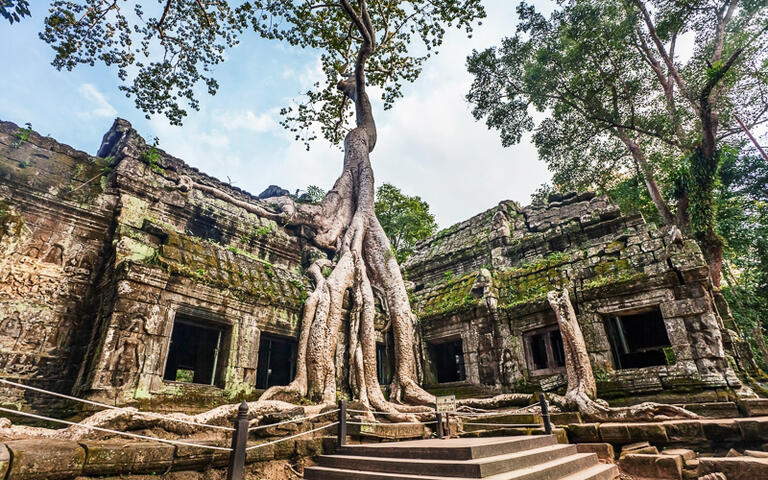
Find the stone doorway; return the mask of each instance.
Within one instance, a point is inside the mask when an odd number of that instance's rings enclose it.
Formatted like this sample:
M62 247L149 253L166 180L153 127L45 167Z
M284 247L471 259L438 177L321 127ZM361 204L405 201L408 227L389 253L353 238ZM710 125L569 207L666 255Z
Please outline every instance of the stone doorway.
M227 336L224 327L201 322L186 318L175 319L174 323L164 375L164 380L191 383L220 386L223 361L224 342Z
M444 383L462 381L466 380L466 375L462 339L431 345L433 362L436 372L438 383Z
M261 389L266 389L272 386L280 386L287 385L294 379L296 367L297 342L292 339L264 334L261 334L257 370L256 388Z

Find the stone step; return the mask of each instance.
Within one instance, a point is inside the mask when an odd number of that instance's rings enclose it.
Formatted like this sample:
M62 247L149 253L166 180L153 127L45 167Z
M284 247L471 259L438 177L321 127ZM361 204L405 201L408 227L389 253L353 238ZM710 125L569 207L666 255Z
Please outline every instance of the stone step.
M487 480L610 480L610 469L596 469L597 463L597 458L595 454L573 454L573 455L517 470L484 477L447 477L443 476L363 471L351 469L341 469L319 466L305 468L304 478L308 480L437 480L441 479L460 480L468 480L472 478L483 478ZM593 471L592 476L577 476L591 470Z
M619 468L613 464L598 464L586 469L585 469L563 478L560 480L614 480L618 478L620 473Z
M447 460L469 460L507 454L557 444L557 438L553 435L536 435L534 436L502 437L472 438L445 440L436 439L363 445L348 445L337 449L336 454L341 455L420 459Z
M319 465L339 469L422 475L436 475L444 477L483 478L493 475L531 467L573 455L577 453L575 445L548 445L543 447L501 455L463 461L433 460L402 458L365 457L343 455L335 455L321 456L318 461Z

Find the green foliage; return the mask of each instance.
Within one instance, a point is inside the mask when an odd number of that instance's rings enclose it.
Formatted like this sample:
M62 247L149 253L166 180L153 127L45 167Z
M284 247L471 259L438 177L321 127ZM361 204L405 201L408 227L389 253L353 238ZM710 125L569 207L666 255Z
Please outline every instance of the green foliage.
M159 151L157 147L159 143L159 139L155 136L152 146L146 151L142 152L140 159L149 165L152 171L156 173L163 174L165 170L159 165L159 161L163 158Z
M403 262L413 253L413 249L416 243L433 235L437 230L437 224L429 209L429 205L418 196L408 196L404 194L396 187L390 184L384 184L376 191L375 211L377 217L389 239L398 262Z
M25 125L25 128L21 128L15 133L16 139L11 146L14 148L19 148L26 143L29 139L30 134L33 132L31 123L27 122Z
M690 2L616 2L605 0L568 0L560 2L548 18L524 1L518 8L519 23L512 36L502 40L501 46L474 53L468 58L468 68L475 78L467 97L473 105L473 115L500 133L503 146L518 143L531 130L539 155L553 172L553 185L560 191L592 189L607 193L625 208L643 213L649 220L661 219L647 193L639 193L646 180L654 180L660 185L668 204L691 208L679 217L691 219L691 229L701 241L718 241L713 234L717 206L714 200L718 166L731 147L741 148L744 137L736 117L753 126L766 120L768 110L752 108L756 104L765 104L763 93L768 87L765 65L768 60L768 8L765 1L734 1L733 15L723 16L722 3L705 0ZM677 57L664 61L684 34L695 34L693 54L686 60ZM536 110L549 113L546 118L536 124L532 112Z
M0 0L0 16L4 17L11 25L15 22L19 22L23 17L32 15L29 9L29 4L28 0Z
M319 204L325 197L327 192L319 187L313 185L309 185L306 190L305 194L299 198L307 203L315 204Z
M237 45L249 29L262 38L279 41L293 47L318 51L324 78L305 93L297 106L283 108L284 126L306 143L317 137L314 126L319 124L323 137L339 143L351 120L351 105L335 90L341 75L352 71L361 40L344 5L359 12L361 5L366 5L372 27L378 35L366 78L368 85L379 88L386 109L401 95L402 84L413 81L420 75L423 62L442 44L446 26L453 26L471 33L475 21L485 15L479 0L411 0L394 2L390 0L315 2L288 0L267 0L202 2L198 0L107 2L96 0L53 0L40 37L54 49L53 67L70 70L81 64L103 63L115 69L122 84L120 89L135 100L137 107L148 115L163 114L174 124L180 124L190 108L199 109L197 93L203 85L209 94L215 94L220 86L212 73L215 66L225 59L227 49Z
M745 155L737 157L731 156L724 160L720 167L718 188L715 195L718 232L725 241L724 250L725 263L723 271L726 282L723 292L730 305L736 323L755 347L755 328L768 328L768 164L758 155ZM760 349L753 348L754 353L761 357ZM763 365L768 367L768 359L763 359Z

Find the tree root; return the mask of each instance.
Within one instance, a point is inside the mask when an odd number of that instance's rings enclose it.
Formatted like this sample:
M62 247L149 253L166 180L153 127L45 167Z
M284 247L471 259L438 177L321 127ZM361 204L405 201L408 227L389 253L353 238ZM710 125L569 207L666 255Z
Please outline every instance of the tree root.
M14 425L8 420L0 425L0 435L10 438L50 438L76 440L113 435L88 428L88 426L126 432L141 430L162 430L163 436L182 437L205 433L208 438L224 438L224 430L207 427L202 425L210 425L231 427L237 415L239 404L227 404L196 415L190 415L181 413L161 414L138 411L134 409L111 409L100 411L80 421L78 425L72 425L65 428L57 429L19 425ZM312 415L328 408L327 404L303 407L289 403L277 401L257 401L249 403L249 415L255 422L267 415L295 410L299 416ZM178 420L203 424L197 425L179 422Z
M648 402L633 406L617 408L609 407L606 401L596 399L597 389L585 341L567 290L564 288L559 291L552 291L547 294L548 301L555 313L562 337L566 368L567 390L564 397L551 396L553 402L565 410L578 410L585 420L605 422L622 421L654 421L684 418L699 418L696 414L676 406Z

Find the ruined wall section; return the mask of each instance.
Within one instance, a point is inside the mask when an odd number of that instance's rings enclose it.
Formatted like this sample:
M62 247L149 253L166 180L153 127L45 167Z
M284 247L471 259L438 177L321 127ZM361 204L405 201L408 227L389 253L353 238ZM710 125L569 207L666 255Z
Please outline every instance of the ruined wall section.
M185 403L248 396L254 392L261 332L292 338L297 337L301 310L308 286L301 267L301 245L297 235L272 222L188 185L196 183L215 188L241 201L260 204L257 198L197 171L178 159L148 145L126 122L118 120L105 137L100 154L115 157L114 188L119 196L113 243L114 256L110 264L111 274L104 286L104 309L99 318L79 380L79 391L100 398L117 398L121 401L165 399L176 407ZM182 315L204 325L221 328L224 334L213 385L209 387L168 381L163 378L175 320Z
M102 260L109 245L117 196L108 187L109 163L8 122L0 122L0 376L62 392L71 390L93 323L96 292L93 287L104 265ZM52 408L55 400L6 387L0 389L0 396L4 402L17 403L26 402L34 406Z
M732 337L718 314L704 259L695 241L684 239L678 231L647 225L640 215L624 215L606 198L587 192L550 197L549 202L522 208L512 202L501 202L498 207L468 221L478 234L473 243L483 246L476 254L488 268L471 270L472 261L441 265L441 270L462 269L462 277L438 276L432 269L434 253L444 260L452 258L453 250L434 250L435 240L423 241L420 249L405 265L409 280L415 285L410 294L421 325L421 333L427 344L436 344L458 338L462 339L468 382L504 390L543 386L546 390L564 387L564 372L531 373L531 353L525 341L526 334L557 325L545 294L556 287L569 287L602 394L624 395L678 388L738 387L740 383L728 363L722 336ZM618 369L606 329L607 318L659 310L670 344L666 366ZM451 238L466 230L454 227L437 235L439 247L463 244ZM429 345L424 346L425 372L430 370ZM741 366L750 360L737 358Z
M117 120L105 137L97 156L88 155L10 123L0 123L0 376L51 389L114 402L155 402L157 408L209 408L212 403L253 395L262 332L289 339L297 337L301 311L309 286L302 269L302 242L297 233L191 186L197 184L214 188L239 201L269 207L258 198L207 175L149 145L124 120ZM175 321L180 317L223 332L213 385L184 384L163 379ZM38 411L54 408L50 397L31 397L19 390L2 388L1 401L23 404Z

